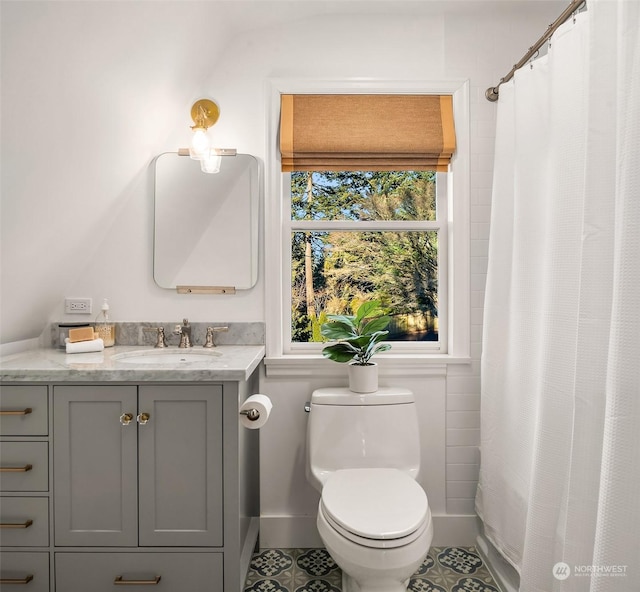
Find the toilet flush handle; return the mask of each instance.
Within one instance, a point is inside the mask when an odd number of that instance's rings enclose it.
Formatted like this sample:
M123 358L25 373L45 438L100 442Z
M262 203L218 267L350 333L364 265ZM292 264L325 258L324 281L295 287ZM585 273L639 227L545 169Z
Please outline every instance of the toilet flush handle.
M304 410L307 414L308 413L311 411L311 405L309 401L306 401L304 405Z

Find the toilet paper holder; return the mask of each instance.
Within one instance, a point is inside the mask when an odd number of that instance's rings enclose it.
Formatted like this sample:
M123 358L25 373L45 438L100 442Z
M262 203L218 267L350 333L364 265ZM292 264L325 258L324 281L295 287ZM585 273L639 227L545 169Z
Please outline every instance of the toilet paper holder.
M251 408L250 409L240 410L239 413L241 415L247 416L250 421L255 421L260 418L260 413L257 409Z

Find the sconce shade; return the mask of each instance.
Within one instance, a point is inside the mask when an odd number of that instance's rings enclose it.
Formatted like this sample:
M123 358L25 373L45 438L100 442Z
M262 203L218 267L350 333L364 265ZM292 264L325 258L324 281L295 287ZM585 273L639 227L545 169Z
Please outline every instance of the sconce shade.
M200 160L208 154L211 148L211 139L206 129L204 128L197 127L192 131L194 131L189 149L190 155L192 159Z
M209 149L200 161L201 165L201 170L206 173L218 173L220 170L222 155L215 149Z

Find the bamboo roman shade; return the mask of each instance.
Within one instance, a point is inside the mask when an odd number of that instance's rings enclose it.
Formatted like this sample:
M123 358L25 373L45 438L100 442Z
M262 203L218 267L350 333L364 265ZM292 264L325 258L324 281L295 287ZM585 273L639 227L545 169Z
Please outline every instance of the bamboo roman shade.
M331 171L342 170L427 170L446 171L455 147L452 95L395 95L303 94L281 96L280 147L283 172L303 170Z

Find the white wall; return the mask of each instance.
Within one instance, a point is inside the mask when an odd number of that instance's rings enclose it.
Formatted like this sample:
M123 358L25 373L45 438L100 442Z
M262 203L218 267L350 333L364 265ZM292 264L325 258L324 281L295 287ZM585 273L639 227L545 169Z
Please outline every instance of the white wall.
M220 143L265 159L265 81L270 77L412 79L470 79L471 89L471 237L472 365L451 367L446 376L410 377L393 383L416 391L425 443L423 478L435 515L472 515L478 458L479 426L479 365L489 220L495 105L484 100L484 90L498 81L561 12L565 2L300 1L162 2L132 0L120 2L1 2L2 97L2 230L1 343L38 337L49 321L62 320L64 296L89 296L97 304L108 295L117 321L165 320L220 321L268 320L264 310L264 267L261 261L259 283L253 290L232 296L182 296L156 287L152 278L152 181L149 163L155 154L187 145L190 104L199 97L213 98L221 107L221 117L214 129ZM263 378L260 388L274 399L274 415L262 434L262 485L263 541L294 546L304 542L318 496L304 481L304 415L301 408L313 388L336 383L336 378Z

